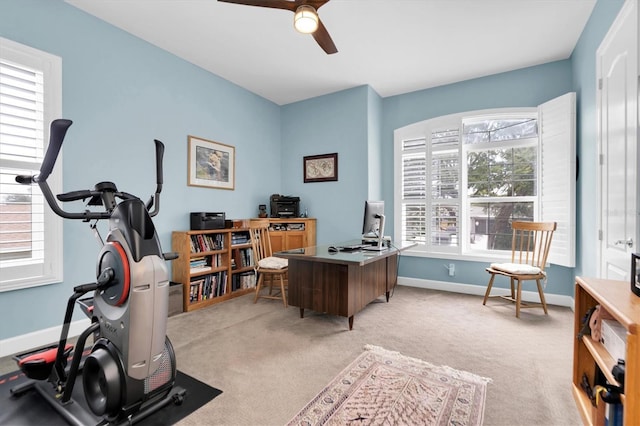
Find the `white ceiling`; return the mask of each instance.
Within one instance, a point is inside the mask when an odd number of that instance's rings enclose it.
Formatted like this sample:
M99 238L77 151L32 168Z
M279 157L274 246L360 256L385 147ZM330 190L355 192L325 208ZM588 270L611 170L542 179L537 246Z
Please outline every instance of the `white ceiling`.
M597 0L332 0L319 9L319 15L338 49L338 53L327 56L311 36L298 33L293 29L293 15L290 11L225 3L214 0L65 0L70 4L269 100L282 105L353 87L368 84L382 97L386 97L568 58L571 54Z

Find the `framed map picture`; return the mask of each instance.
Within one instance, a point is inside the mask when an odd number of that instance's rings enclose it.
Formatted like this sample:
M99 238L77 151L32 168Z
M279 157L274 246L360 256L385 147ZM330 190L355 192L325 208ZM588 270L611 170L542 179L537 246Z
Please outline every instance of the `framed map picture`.
M331 154L309 156L305 156L303 159L303 166L304 182L306 183L313 182L338 181L338 153L333 153Z
M233 190L235 185L235 148L231 146L193 136L188 136L188 185Z

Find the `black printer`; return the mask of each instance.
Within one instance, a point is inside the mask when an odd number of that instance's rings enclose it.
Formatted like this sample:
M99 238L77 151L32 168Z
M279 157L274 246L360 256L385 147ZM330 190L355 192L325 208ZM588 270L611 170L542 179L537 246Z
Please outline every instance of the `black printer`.
M225 228L225 212L190 212L190 230L206 230L221 229Z
M271 217L276 218L286 218L299 217L299 206L300 198L298 197L288 196L273 194L270 198Z

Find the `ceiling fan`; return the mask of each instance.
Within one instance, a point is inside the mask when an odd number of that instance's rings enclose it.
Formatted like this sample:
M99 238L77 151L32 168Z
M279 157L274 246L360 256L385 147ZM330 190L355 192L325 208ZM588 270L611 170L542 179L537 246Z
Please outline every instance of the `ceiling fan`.
M337 53L337 49L327 30L319 18L317 10L330 0L295 0L291 1L287 0L217 0L222 2L253 6L264 7L294 11L294 26L299 32L306 33L311 33L318 44L328 54L332 54Z

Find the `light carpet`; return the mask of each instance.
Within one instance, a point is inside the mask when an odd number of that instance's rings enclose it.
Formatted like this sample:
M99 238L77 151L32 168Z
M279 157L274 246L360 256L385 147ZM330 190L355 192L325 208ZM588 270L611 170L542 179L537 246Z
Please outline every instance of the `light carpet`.
M404 424L437 425L482 425L487 385L492 380L468 372L460 371L444 366L436 366L422 360L405 356L399 353L376 346L366 345L363 352L337 376L290 421L288 425Z

